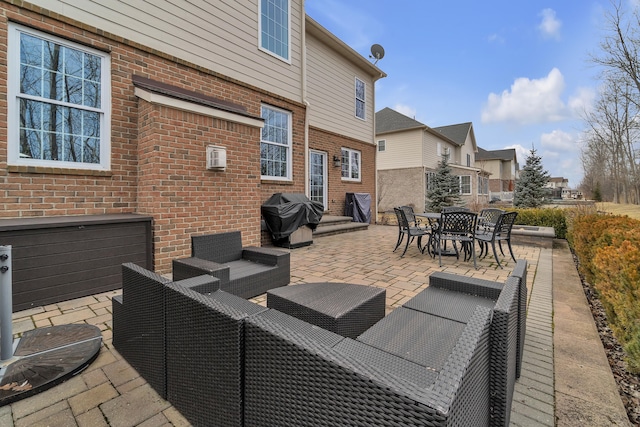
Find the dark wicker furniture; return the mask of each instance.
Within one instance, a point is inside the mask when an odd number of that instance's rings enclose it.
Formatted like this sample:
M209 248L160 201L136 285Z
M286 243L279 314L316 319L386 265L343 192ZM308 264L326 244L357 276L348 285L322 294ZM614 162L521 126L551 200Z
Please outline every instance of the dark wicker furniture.
M404 308L416 310L454 321L465 323L471 316L477 306L489 307L493 312L491 323L491 418L493 426L508 426L515 381L519 377L525 333L526 299L526 261L517 261L517 267L504 284L470 277L438 272L430 276L429 287L403 305Z
M222 233L198 236L192 236L192 257L188 258L173 260L173 280L180 280L205 274L220 278L220 289L243 298L251 298L264 293L269 289L286 285L290 282L290 256L288 252L272 248L258 247L242 247L241 231L235 231Z
M346 337L355 338L385 316L386 291L382 288L360 285L341 283L306 283L270 289L267 293L267 306Z
M218 279L208 275L173 282L132 264L123 265L123 296L113 299L113 342L115 347L148 382L195 426L337 426L350 425L383 426L466 426L506 425L517 364L521 336L519 329L520 297L526 298L526 262L519 261L506 285L439 273L432 275L429 293L420 294L367 329L355 340L271 308L267 308L218 289Z

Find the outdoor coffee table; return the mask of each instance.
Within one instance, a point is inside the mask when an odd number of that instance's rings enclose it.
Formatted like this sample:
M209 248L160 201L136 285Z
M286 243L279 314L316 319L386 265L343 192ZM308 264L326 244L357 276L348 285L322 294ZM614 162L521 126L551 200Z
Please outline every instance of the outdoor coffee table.
M384 289L375 287L352 284L328 283L310 283L286 286L272 289L267 292L267 307L280 311L307 322L346 337L355 338L365 331L385 316L386 293Z

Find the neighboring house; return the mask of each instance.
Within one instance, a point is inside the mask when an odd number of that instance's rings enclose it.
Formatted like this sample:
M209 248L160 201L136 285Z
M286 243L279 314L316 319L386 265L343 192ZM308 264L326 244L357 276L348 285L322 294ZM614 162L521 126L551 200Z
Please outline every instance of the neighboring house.
M425 207L426 195L430 180L437 169L439 162L446 156L454 174L459 177L461 197L465 203L480 203L488 201L488 175L475 165L475 155L477 148L472 123L468 123L432 128L389 108L384 108L376 113L376 137L378 148L377 166L378 176L378 212L387 212L395 206L410 205L421 212Z
M517 160L515 149L491 150L485 150L479 147L475 157L475 163L489 174L489 191L492 198L498 198L502 200L512 199L512 195L515 188L515 184L519 167Z
M561 199L568 199L573 198L571 190L569 187L568 179L561 177L550 177L546 183L545 188L550 189L551 195L554 198Z
M241 2L192 2L181 0L125 2L114 0L69 1L60 0L3 1L0 7L0 37L6 45L0 67L7 92L0 102L0 114L7 119L6 144L0 142L0 175L3 181L3 218L52 217L103 214L136 213L153 217L153 259L156 272L170 273L172 259L191 255L190 236L239 229L245 245L261 245L260 205L275 192L304 193L324 204L327 214L344 214L345 192L375 192L374 83L386 74L306 15L303 0L249 0ZM207 149L212 144L220 167L207 168Z

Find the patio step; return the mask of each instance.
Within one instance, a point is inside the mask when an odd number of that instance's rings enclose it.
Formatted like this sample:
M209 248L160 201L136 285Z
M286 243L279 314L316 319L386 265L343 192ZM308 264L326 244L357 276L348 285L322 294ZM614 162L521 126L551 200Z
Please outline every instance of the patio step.
M324 215L319 224L313 233L313 237L320 237L364 230L368 229L368 223L364 223L354 222L352 217L346 216L338 216Z

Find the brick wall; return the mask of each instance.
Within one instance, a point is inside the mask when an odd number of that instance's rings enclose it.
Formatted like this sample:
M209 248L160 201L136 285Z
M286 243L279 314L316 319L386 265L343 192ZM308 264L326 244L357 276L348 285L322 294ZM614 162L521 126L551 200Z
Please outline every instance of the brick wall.
M154 52L115 36L96 32L85 25L80 29L67 19L35 8L27 10L3 2L0 6L0 44L6 46L8 19L111 53L112 99L111 144L111 171L98 173L50 168L7 167L6 126L1 129L0 152L0 181L2 185L1 217L77 215L132 212L153 215L154 221L155 269L160 273L169 273L171 259L190 254L190 235L241 229L244 245L260 245L260 204L275 192L304 192L304 126L305 110L303 106L164 56L161 52ZM135 97L132 78L134 74L242 105L252 116L259 117L261 104L266 103L291 111L293 115L293 182L260 182L259 151L259 129L148 103ZM205 165L205 148L208 143L227 147L227 168L225 172L207 171ZM0 52L0 80L6 80L6 48ZM0 100L0 117L7 119L6 94Z
M375 159L376 147L371 144L315 128L309 128L309 143L310 149L327 152L328 156L328 215L344 215L346 192L361 193L370 193L372 200L372 222L375 222L375 215L373 215L375 198ZM341 167L333 167L333 155L340 157L342 147L361 151L361 172L362 176L360 182L348 181L343 181L341 175Z

